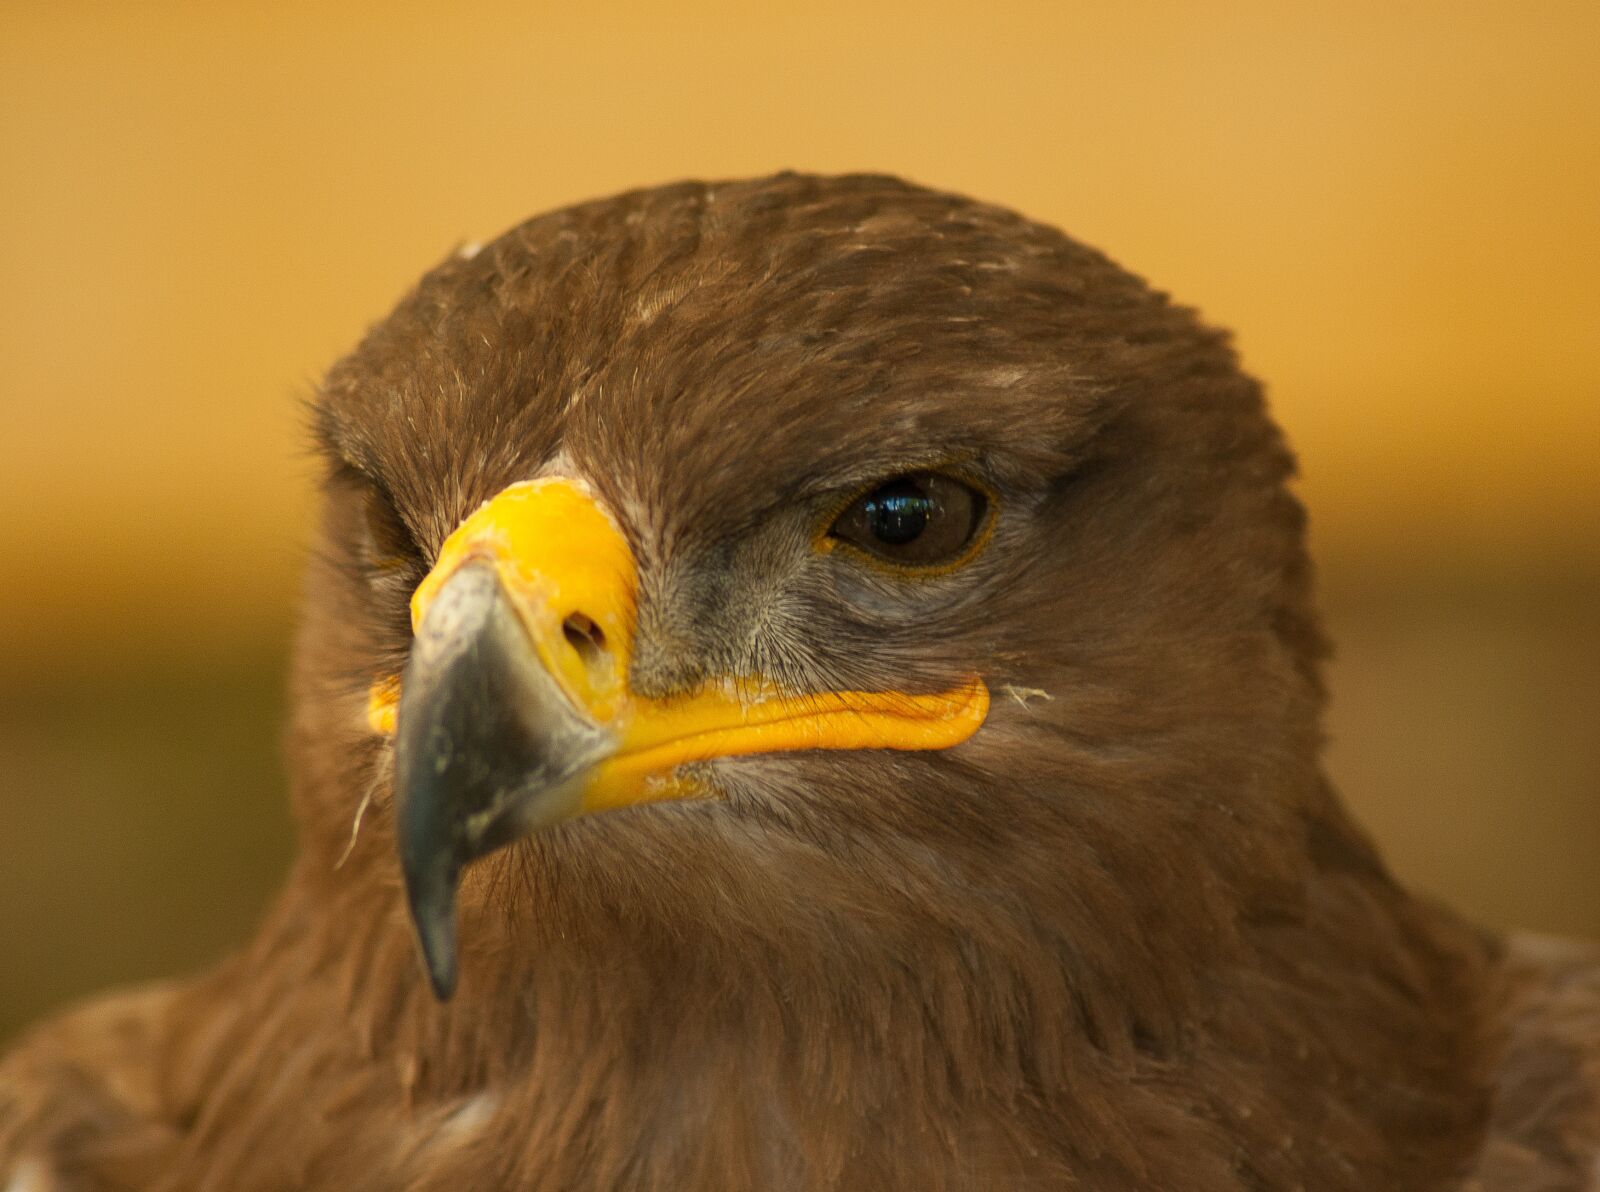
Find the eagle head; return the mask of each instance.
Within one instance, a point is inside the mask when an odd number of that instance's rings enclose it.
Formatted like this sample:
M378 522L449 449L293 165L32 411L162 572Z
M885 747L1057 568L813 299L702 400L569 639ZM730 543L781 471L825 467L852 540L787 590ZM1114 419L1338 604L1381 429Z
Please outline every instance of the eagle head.
M442 262L330 372L314 406L327 494L296 655L292 769L305 846L296 886L355 990L386 990L368 1030L411 1039L411 1077L440 1095L516 1071L582 1100L611 1078L676 1090L695 1073L745 1089L718 1112L766 1114L782 1079L813 1120L896 1121L908 1089L976 1122L974 1104L1007 1105L995 1132L1041 1112L1069 1170L1143 1170L1139 1130L1215 1129L1252 1155L1276 1155L1311 1086L1340 1123L1354 1095L1417 1145L1458 1125L1454 960L1333 798L1318 768L1321 655L1291 455L1225 337L1094 250L1006 210L882 177L779 177L641 190L545 215ZM1404 1167L1386 1136L1354 1126L1327 1146ZM1374 1050L1407 1079L1378 1088L1354 1079Z

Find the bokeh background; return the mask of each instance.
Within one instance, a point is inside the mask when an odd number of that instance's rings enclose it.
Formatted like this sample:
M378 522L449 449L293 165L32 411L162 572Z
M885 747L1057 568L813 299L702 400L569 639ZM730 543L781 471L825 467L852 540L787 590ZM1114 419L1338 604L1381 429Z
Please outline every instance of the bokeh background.
M998 201L1063 226L1231 328L1300 452L1327 614L1341 650L1332 670L1331 771L1405 878L1493 924L1600 933L1600 71L1600 4L1581 2L1105 3L550 3L3 3L0 28L0 1037L61 1001L103 985L198 966L242 938L283 869L291 846L278 750L287 639L313 499L299 402L325 367L433 261L547 207L645 183L798 169L883 169Z

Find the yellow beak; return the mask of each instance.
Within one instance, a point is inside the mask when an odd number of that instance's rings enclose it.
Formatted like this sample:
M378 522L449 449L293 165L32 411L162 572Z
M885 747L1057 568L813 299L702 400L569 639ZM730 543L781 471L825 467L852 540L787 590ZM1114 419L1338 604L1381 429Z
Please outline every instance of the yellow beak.
M711 688L664 700L631 694L627 685L634 635L636 568L629 548L611 517L576 483L563 477L513 484L466 519L444 544L436 566L418 587L411 602L413 628L419 631L438 594L465 565L479 560L496 571L540 661L575 709L605 732L615 750L587 773L574 811L583 813L697 793L670 776L685 763L738 755L824 749L939 750L965 741L984 723L990 698L986 686L975 676L946 692L842 691L787 693L760 679L727 680ZM397 678L374 683L369 700L369 722L376 732L393 734L401 691Z

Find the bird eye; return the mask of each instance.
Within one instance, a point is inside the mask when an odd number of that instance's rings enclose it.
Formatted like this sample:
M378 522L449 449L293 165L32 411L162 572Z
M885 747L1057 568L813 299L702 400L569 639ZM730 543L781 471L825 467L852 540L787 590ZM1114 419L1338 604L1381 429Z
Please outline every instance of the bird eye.
M410 533L400 515L387 495L368 485L363 494L364 525L369 562L378 568L387 570L405 566L415 558L418 552Z
M856 499L833 523L828 536L859 548L874 557L903 566L925 568L951 563L974 541L986 520L988 502L985 496L968 485L943 474L926 472L903 475L887 481Z

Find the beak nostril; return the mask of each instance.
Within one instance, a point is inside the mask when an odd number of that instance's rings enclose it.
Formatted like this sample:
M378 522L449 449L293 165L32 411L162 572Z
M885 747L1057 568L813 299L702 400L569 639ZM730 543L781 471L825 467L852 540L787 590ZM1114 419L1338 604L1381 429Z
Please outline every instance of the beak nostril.
M591 667L600 662L605 652L605 637L603 632L593 620L579 611L566 616L562 626L564 636L586 665Z

